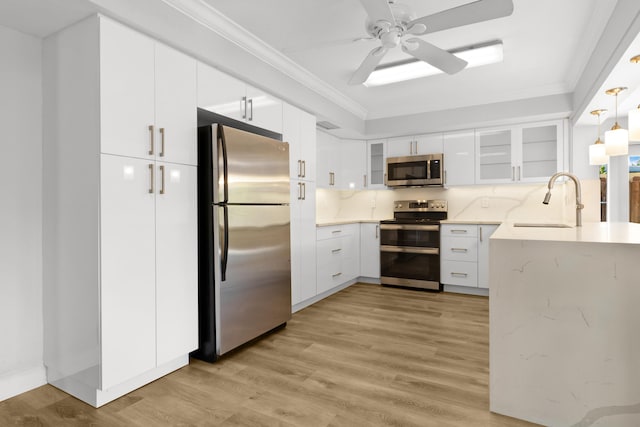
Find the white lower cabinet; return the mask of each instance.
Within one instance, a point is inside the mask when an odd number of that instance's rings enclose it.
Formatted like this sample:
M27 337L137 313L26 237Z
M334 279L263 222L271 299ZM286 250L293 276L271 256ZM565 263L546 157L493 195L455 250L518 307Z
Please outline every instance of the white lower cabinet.
M360 275L360 257L359 253L360 243L360 232L359 223L333 226L317 227L317 293L321 294L355 279Z
M316 284L316 227L315 216L316 212L315 193L315 183L311 181L299 181L291 180L291 187L291 287L292 307L317 295Z
M379 223L360 223L360 276L365 278L380 279L380 227Z
M447 285L482 288L488 288L488 269L489 239L492 233L497 229L498 225L456 224L441 224L441 283Z

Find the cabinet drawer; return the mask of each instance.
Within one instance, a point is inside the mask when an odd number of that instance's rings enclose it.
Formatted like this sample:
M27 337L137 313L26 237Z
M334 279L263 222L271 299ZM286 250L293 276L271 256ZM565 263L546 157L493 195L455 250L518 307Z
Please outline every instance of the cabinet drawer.
M445 260L441 262L441 283L445 284L472 287L477 287L477 264L472 262L452 261Z
M323 226L317 228L317 240L321 240L353 235L355 233L355 229L359 229L359 224L342 224L344 225Z
M441 224L441 235L444 239L447 236L470 236L477 237L477 225L473 224Z
M477 262L477 237L447 237L442 239L441 244L441 258L447 260L458 261Z

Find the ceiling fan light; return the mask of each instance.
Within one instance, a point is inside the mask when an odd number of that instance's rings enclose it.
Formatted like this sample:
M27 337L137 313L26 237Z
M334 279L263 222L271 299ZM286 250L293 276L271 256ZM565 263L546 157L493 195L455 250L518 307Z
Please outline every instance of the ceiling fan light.
M442 73L439 69L416 59L412 59L404 61L378 66L370 75L364 85L368 87L372 87L419 78ZM503 46L502 41L494 41L478 45L457 49L449 51L456 56L468 62L466 68L470 68L500 62L503 60Z

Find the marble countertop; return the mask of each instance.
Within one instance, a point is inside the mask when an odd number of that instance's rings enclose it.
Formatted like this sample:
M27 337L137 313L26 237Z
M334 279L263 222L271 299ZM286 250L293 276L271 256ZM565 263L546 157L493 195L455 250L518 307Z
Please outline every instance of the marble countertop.
M498 221L478 220L464 220L450 219L446 219L448 220L443 220L442 219L441 224L466 224L475 225L473 224L482 225L498 225L502 224L502 221Z
M378 223L382 220L366 219L368 220L356 219L335 219L331 220L326 220L318 221L316 224L317 227L331 226L338 225L350 224L367 223Z
M631 244L640 245L640 224L634 223L625 223L593 222L583 223L582 227L571 226L570 228L540 227L514 227L514 223L503 223L493 234L491 239L519 240L553 241L560 242L608 243Z

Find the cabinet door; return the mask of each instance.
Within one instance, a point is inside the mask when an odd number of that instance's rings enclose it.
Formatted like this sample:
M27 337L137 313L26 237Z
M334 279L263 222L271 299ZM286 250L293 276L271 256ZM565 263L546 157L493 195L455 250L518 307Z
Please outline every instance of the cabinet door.
M198 347L198 276L197 253L197 204L196 199L197 177L197 167L158 162L156 170L156 273L157 365L163 364L194 350Z
M315 181L316 173L316 118L315 116L304 111L300 111L300 157L303 163L302 179L306 181Z
M474 130L470 131L450 133L444 134L444 142L443 146L444 156L445 178L445 185L470 185L475 183L475 139Z
M489 288L489 245L491 236L499 226L497 225L478 225L478 287L483 288Z
M366 184L366 142L361 140L340 140L339 144L339 151L337 154L341 160L341 167L337 175L338 179L337 187L343 189L363 189Z
M404 137L389 138L387 141L387 157L399 157L413 155L417 154L417 143L416 139L412 136L408 136Z
M339 143L337 138L324 132L317 131L317 147L316 170L316 183L318 188L336 188L337 180L337 176L340 169L341 160L339 156Z
M342 253L344 240L349 237L337 237L332 239L321 240L317 242L317 293L320 294L337 286L342 283L342 279L345 275L342 269Z
M197 92L198 90L197 103L198 107L237 120L245 121L245 104L242 98L246 96L246 85L242 82L214 68L198 62L197 67Z
M341 238L343 242L341 257L341 269L342 275L340 276L339 285L350 280L354 279L360 275L360 228L359 224L349 224L344 226L347 235Z
M153 186L152 175L155 169L152 162L139 159L108 155L101 155L101 219L100 240L101 244L100 297L101 308L100 317L101 339L101 389L106 389L156 367L156 332L155 241L154 194L150 192Z
M517 168L517 174L516 178L521 181L537 182L548 179L552 175L562 168L562 134L563 130L561 121L554 121L528 125L524 125L518 128L519 137L521 141L521 161Z
M291 180L297 180L302 179L302 175L303 171L301 149L302 144L301 137L301 111L295 107L285 103L283 106L283 123L282 136L284 141L289 143L289 154L290 176ZM292 191L291 200L295 200L294 193L298 191L292 185Z
M385 184L386 166L386 140L371 140L367 142L367 189L375 189L386 188Z
M513 161L512 134L511 128L501 128L497 129L476 130L476 183L502 183L515 181L516 177L515 165Z
M197 114L196 61L179 52L160 44L156 44L155 63L156 67L155 78L155 124L157 133L155 151L157 159L170 162L193 165L197 165L197 153L196 149L197 139Z
M314 182L293 181L291 187L291 264L292 306L313 297L316 295L316 245L315 200L315 186Z
M380 249L379 228L379 224L369 223L361 223L360 244L360 276L380 279Z
M255 126L273 131L278 133L282 133L282 119L283 115L282 110L282 101L258 89L247 85L246 90L247 106L246 104L247 111L246 115L247 122Z
M438 133L436 134L429 134L417 136L415 139L417 144L417 152L414 154L438 154L443 153L443 133Z
M101 152L105 153L144 158L154 157L150 154L152 133L148 128L155 123L154 110L154 41L110 20L100 19L100 122Z

